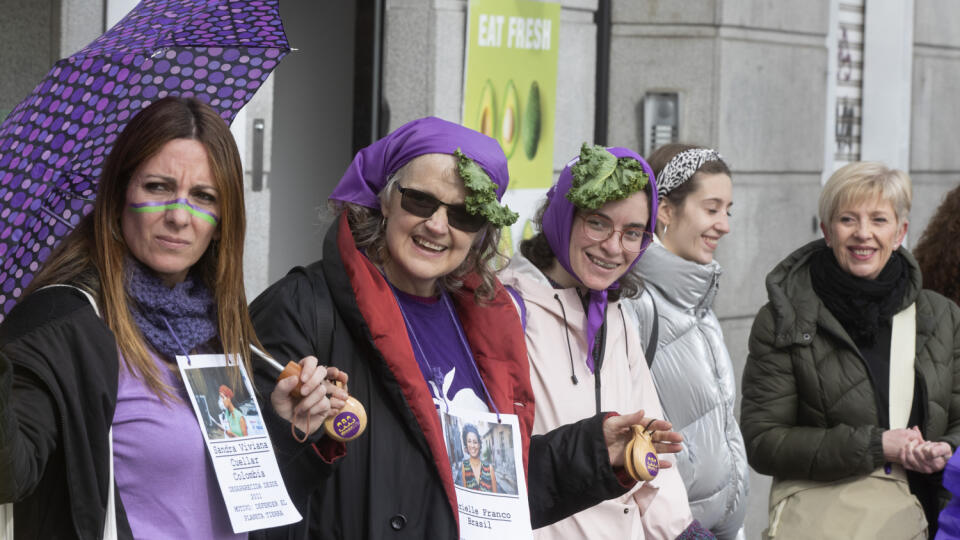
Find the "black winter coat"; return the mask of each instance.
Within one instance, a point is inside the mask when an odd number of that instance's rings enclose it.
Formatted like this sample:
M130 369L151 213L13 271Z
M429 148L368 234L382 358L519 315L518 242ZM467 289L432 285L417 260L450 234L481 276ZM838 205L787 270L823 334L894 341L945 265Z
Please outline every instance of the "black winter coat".
M108 433L113 419L118 387L119 362L116 342L112 333L80 291L64 287L39 290L25 298L10 312L0 328L0 503L15 502L15 539L99 539L102 535L107 501L109 470ZM120 498L116 496L118 536L122 539L132 538Z
M379 539L383 538L458 539L458 522L452 477L433 400L414 358L400 313L389 287L372 264L356 250L344 216L327 232L323 260L306 268L297 268L251 303L251 313L260 341L282 363L313 354L324 365L334 365L348 372L350 393L366 406L369 427L361 437L342 446L317 437L312 444L292 444L290 425L270 411L268 396L275 382L276 373L257 371L257 386L287 486L305 520L299 524L266 532L267 538ZM473 302L468 281L466 296L455 295L454 302L483 378L500 412L518 414L529 454L527 479L533 527L549 524L605 499L625 493L630 485L622 485L610 465L602 434L600 415L529 440L534 407L521 326L515 309L502 286L492 304L478 308Z

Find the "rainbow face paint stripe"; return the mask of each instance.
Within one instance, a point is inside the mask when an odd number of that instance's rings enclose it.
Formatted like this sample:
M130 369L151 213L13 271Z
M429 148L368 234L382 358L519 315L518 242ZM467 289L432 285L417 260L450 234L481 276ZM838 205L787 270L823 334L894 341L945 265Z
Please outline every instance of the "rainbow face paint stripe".
M183 198L164 202L131 203L129 206L134 212L143 213L159 212L176 209L183 209L189 212L193 216L201 219L213 225L217 225L219 221L219 217L208 211L197 207L189 203L186 199Z

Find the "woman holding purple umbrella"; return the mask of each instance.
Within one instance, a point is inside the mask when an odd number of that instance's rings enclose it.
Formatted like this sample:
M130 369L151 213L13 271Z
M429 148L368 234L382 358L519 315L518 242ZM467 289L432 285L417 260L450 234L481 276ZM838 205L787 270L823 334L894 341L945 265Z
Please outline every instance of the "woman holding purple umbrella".
M194 410L173 358L179 355L231 352L239 360L230 371L249 370L251 345L257 344L244 299L242 260L245 221L240 156L227 126L212 108L194 99L168 97L157 101L136 115L121 133L106 161L93 212L61 244L0 327L0 503L14 502L15 538L245 538L247 534L234 534ZM298 428L317 427L347 396L324 378L345 378L336 371L318 367L314 358L302 361L302 402L289 396L295 379L271 387L274 409L298 414Z
M650 243L656 222L657 204L654 176L647 162L627 148L584 145L580 154L561 173L534 220L539 233L521 243L520 252L500 274L504 284L516 290L522 298L530 373L537 405L533 431L540 434L565 423L606 410L643 410L652 417L662 417L659 399L642 352L639 336L620 308L621 299L637 295L641 284L629 270L637 263ZM692 519L682 478L668 460L660 459L661 469L653 480L641 483L619 497L603 502L537 532L537 538L579 538L670 539L713 538ZM680 451L682 437L666 424L651 436L672 452Z
M443 429L441 416L455 409L504 419L503 426L516 420L520 433L514 446L523 448L518 470L526 473L529 502L521 501L535 529L626 491L634 484L620 474L630 426L643 420L643 412L622 416L600 413L540 436L533 436L534 402L521 324L512 300L487 264L494 255L501 227L513 223L517 216L499 202L509 182L505 156L495 140L470 129L432 117L411 121L358 153L330 197L340 217L327 234L322 261L292 271L253 302L250 310L258 335L270 353L282 356L313 355L350 373L351 394L365 405L370 423L364 435L345 444L316 436L289 458L284 477L291 490L299 488L301 511L311 516L304 526L275 531L275 538L368 538L454 539L467 536L470 509L455 486L448 448L460 444L459 430ZM505 468L497 464L498 487L506 481ZM270 385L272 373L260 380ZM281 422L277 431L290 429Z

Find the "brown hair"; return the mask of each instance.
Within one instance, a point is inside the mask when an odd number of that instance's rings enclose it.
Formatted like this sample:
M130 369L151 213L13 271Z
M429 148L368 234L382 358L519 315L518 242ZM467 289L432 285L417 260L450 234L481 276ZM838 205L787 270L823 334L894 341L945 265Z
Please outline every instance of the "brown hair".
M935 291L960 304L960 230L960 185L947 193L922 235L913 252L922 272L924 287Z
M437 283L445 290L455 294L462 286L462 279L468 274L476 272L480 279L480 284L474 292L474 299L478 304L494 299L496 287L496 272L492 261L497 257L505 257L498 250L501 233L501 229L487 222L478 232L473 244L464 261L452 272L440 278ZM381 266L389 260L389 251L386 243L385 228L386 223L379 208L374 209L356 204L330 200L330 209L338 215L342 211L346 212L356 246L365 252L370 261ZM386 184L379 194L380 202L387 203L395 191L394 187L415 158L390 176Z
M688 181L684 182L668 193L659 197L661 204L665 201L677 209L681 209L687 197L698 189L700 185L700 173L711 174L724 174L731 176L729 168L725 162L720 160L706 161ZM680 153L689 150L706 148L702 146L682 143L670 143L659 147L653 151L647 160L654 173L655 180L659 178L667 164ZM663 227L658 222L658 229Z
M194 98L166 97L155 102L138 113L123 130L105 161L94 209L62 243L51 256L24 295L48 284L71 283L88 289L97 296L104 320L113 332L128 369L141 377L150 389L160 397L173 397L172 390L163 382L160 371L151 359L144 338L128 310L128 296L125 289L124 260L130 254L120 230L121 217L125 207L127 186L135 171L173 139L187 139L199 141L208 153L209 164L220 199L219 241L212 241L193 269L214 295L220 344L226 353L237 355L250 373L250 344L260 348L247 309L242 269L245 222L242 167L238 150L226 122L209 106Z

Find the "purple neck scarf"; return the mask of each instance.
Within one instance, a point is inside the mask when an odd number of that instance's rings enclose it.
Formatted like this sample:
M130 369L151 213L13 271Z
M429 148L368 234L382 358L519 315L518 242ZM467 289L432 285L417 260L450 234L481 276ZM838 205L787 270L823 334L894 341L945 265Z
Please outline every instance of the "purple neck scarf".
M130 311L135 323L156 352L170 360L181 354L187 354L199 345L206 343L217 336L217 324L216 307L212 293L200 280L189 274L184 281L171 288L167 287L160 278L138 261L128 258L125 265L126 279L126 289L131 299ZM176 334L171 334L171 327Z
M479 165L497 186L497 200L501 199L508 185L509 177L505 155L496 140L466 127L434 117L425 117L405 124L381 139L358 152L329 198L335 200L354 203L362 206L379 210L380 206L378 195L386 185L388 177L414 158L428 153L453 154L458 147L461 152Z
M572 176L571 167L580 159L577 157L569 162L561 173L557 182L547 193L549 205L542 219L541 228L557 260L563 269L576 279L582 281L572 269L570 265L569 247L573 221L577 209L565 196L572 186ZM593 353L596 335L603 323L607 301L608 291L619 288L619 282L615 281L607 289L600 291L590 289L587 310L587 342L588 348L586 362L590 370L594 371ZM632 158L639 162L650 181L645 190L650 201L650 217L646 230L654 234L658 204L657 190L652 169L641 156L629 149L620 147L608 147L608 151L618 158ZM650 241L643 243L641 251L633 261L627 271L631 269L641 257Z

